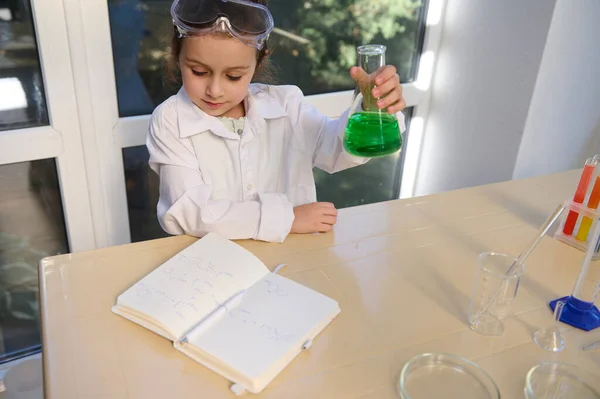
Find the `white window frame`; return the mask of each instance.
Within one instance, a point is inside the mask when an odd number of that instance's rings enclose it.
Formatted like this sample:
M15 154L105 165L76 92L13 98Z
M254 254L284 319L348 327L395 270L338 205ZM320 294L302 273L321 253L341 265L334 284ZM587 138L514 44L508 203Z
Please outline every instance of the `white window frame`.
M431 96L431 85L434 74L438 54L441 42L443 27L443 21L446 5L446 0L428 0L428 7L425 24L426 28L422 51L414 85L414 90L419 93L418 102L415 106L410 123L407 142L405 146L405 156L402 173L399 198L409 198L414 196L416 184L418 178L420 161L422 153L423 135L429 112Z
M32 0L31 5L37 41L38 51L50 124L45 126L4 131L0 132L0 165L51 158L56 158L57 170L69 246L71 251L81 251L96 248L87 183L87 177L85 173L81 139L79 133L79 121L70 61L70 51L67 39L66 24L62 0Z
M65 9L79 114L81 115L81 130L96 241L98 247L131 243L122 150L129 147L144 145L149 123L150 115L119 118L114 69L108 8L107 0L65 0ZM423 125L429 106L429 84L423 84L431 79L434 57L428 65L428 73L423 73L421 65L417 74L418 78L414 83L403 84L404 96L408 107L415 107L412 125L421 129L414 134L412 126L405 147L407 152L402 177L400 197L413 196L421 149ZM351 102L352 91L337 92L310 96L306 99L327 115L334 117L340 115ZM438 22L427 26L423 54L436 53L439 46L441 31L440 17ZM445 0L429 0L427 20L431 21L431 12L442 13Z

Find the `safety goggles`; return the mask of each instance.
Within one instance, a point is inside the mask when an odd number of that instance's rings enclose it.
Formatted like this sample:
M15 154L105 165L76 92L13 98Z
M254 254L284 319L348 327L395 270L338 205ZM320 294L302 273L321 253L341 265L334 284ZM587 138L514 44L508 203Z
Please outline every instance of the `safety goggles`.
M180 37L210 34L216 32L227 32L243 42L260 50L273 29L274 25L272 16L268 9L262 5L243 0L175 0L171 7L171 17Z

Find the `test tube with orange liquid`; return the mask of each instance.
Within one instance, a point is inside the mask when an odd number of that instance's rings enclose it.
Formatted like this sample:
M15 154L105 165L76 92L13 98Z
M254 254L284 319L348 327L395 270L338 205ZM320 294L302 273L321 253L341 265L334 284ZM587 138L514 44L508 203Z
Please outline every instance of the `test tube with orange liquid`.
M587 159L575 194L573 198L573 203L582 204L586 196L586 194L596 166L600 160L600 155L597 155L592 158ZM568 236L572 236L575 227L578 219L579 213L573 210L570 210L563 227L563 233Z

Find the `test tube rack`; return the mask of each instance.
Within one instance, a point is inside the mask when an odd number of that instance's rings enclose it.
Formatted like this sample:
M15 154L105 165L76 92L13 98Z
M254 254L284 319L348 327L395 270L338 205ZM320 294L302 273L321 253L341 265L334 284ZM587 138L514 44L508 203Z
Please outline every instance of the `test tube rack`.
M585 163L578 186L572 199L565 202L566 211L563 215L559 228L553 236L558 240L587 253L588 246L593 246L592 260L596 260L600 258L600 239L596 240L591 238L590 231L594 222L600 221L600 180L600 176L597 172L599 168L600 158L600 154L596 154L593 158L588 158Z
M584 252L586 252L589 245L593 245L595 248L592 260L596 260L600 259L600 239L595 242L590 242L592 238L589 232L590 226L593 222L600 221L600 210L593 210L582 204L578 204L570 200L565 202L565 211L562 216L560 224L554 235L554 238ZM568 216L572 212L577 214L577 222L572 234L565 234L564 229ZM584 235L580 234L580 230L583 220L589 220L583 223L588 227L584 227L586 230Z

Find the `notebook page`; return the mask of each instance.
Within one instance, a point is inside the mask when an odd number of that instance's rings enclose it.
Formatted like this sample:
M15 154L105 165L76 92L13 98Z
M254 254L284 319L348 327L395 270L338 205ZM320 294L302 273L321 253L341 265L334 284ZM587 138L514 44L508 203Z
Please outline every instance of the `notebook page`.
M234 295L250 286L269 272L261 261L245 249L233 242L214 234L208 234L176 255L143 278L120 296L116 303L146 315L164 326L175 335L172 339L177 339L218 306Z
M309 288L278 275L268 274L249 289L243 299L241 304L227 313L208 330L196 336L190 335L190 344L207 353L238 372L250 378L270 377L263 374L291 351L299 350L310 331L327 319L333 318L339 310L337 302Z

